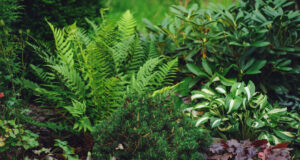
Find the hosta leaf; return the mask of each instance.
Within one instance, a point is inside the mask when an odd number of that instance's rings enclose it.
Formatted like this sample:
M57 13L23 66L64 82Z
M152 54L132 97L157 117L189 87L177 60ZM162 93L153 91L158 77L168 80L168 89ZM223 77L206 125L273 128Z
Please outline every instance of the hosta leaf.
M200 125L205 123L209 120L210 116L206 115L203 115L202 117L198 119L195 125L197 127Z
M275 108L277 109L273 109L268 112L268 114L275 114L285 112L287 111L287 108Z
M231 87L230 92L232 96L237 96L241 94L243 92L244 88L244 83L236 83Z
M215 93L211 90L206 88L202 88L204 89L201 89L201 91L207 94L211 95L215 95Z
M233 98L226 98L227 100L225 102L225 107L227 111L227 114L231 113L238 110L241 105L243 101L241 97L237 97Z
M192 101L196 99L202 99L200 98L207 99L211 99L209 98L213 95L209 94L205 93L206 92L198 91L193 91L192 94L191 99Z
M295 135L291 132L286 131L274 130L274 133L280 138L284 140L292 141L295 137Z
M209 107L209 103L207 102L201 102L203 103L199 103L195 105L194 109L198 109L207 108Z
M220 86L222 85L218 86L214 89L218 92L224 94L226 94L226 90L225 86Z
M271 140L270 135L267 133L264 132L260 134L257 139L259 140L264 139L268 140L270 143Z
M260 120L255 120L247 119L247 122L246 122L248 126L249 126L253 128L257 128L255 129L260 128L265 126L265 122L264 122Z
M222 122L220 118L211 118L210 124L211 126L211 128L215 128L219 126L221 123Z

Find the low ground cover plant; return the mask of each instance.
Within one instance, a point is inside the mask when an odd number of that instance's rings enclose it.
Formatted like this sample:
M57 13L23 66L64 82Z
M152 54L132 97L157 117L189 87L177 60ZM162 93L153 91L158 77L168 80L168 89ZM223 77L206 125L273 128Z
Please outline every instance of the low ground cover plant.
M25 129L24 128L22 124L18 124L15 120L1 120L0 118L0 158L3 159L10 159L14 157L12 156L16 157L23 158L25 151L38 146L39 144L37 140L38 136L38 135L34 133L29 130Z
M292 158L290 154L291 149L293 148L288 148L288 143L281 143L274 146L272 146L268 145L268 141L266 140L257 140L252 142L248 140L243 141L239 142L235 139L231 139L226 141L222 140L215 143L209 148L210 152L214 155L208 157L209 160L227 160L231 159L240 160L254 159L267 160L275 159L288 160Z
M197 121L196 126L203 125L211 130L215 131L218 136L226 139L235 138L241 140L249 139L253 140L260 139L267 139L272 144L276 144L284 142L299 142L300 138L298 134L300 121L299 114L287 111L287 108L277 107L271 106L267 99L267 96L257 92L254 84L251 81L246 84L242 82L233 83L231 87L228 87L220 83L213 84L205 86L200 90L196 90L192 91L191 100L197 103L193 107L187 110L191 112L196 111L203 113Z

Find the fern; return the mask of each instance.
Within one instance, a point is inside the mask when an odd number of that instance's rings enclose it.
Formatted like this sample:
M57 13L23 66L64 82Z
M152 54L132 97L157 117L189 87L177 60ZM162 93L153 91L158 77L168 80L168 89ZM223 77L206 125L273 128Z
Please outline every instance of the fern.
M159 67L159 71L158 71L156 76L155 77L154 83L157 87L158 88L165 86L171 85L173 84L173 80L176 78L176 70L178 67L178 60L177 58L168 62L166 63L168 64L163 64Z
M66 131L74 133L76 133L76 131L70 126L66 124L58 122L59 123L51 122L41 122L34 120L31 118L30 117L19 114L18 116L22 121L32 125L40 127L44 127L52 130L56 132L61 131Z
M139 70L136 75L132 76L131 83L131 85L130 90L139 93L144 92L146 88L151 86L151 80L152 82L156 75L156 74L154 71L157 66L161 61L162 60L158 58L154 58L147 61L145 63Z
M71 67L75 66L74 65L73 53L73 49L72 49L70 41L69 42L66 38L65 40L65 33L64 29L60 30L62 29L53 28L55 27L50 23L48 22L49 25L54 35L55 44L59 58L61 58L62 62Z
M129 58L126 68L127 73L129 77L133 76L131 75L137 72L140 67L141 66L143 65L147 58L146 56L145 49L143 47L139 38L135 38L135 40L133 44L132 45L131 50L129 54L130 57Z
M38 100L42 103L46 99L53 103L58 111L63 113L68 116L67 120L71 120L74 128L82 131L91 130L92 125L104 119L112 113L117 107L122 105L127 97L131 94L136 93L143 93L147 91L153 91L161 88L165 85L170 85L175 76L177 65L177 59L168 62L164 64L165 60L157 54L152 42L147 49L143 46L150 43L142 42L135 30L137 24L128 10L117 24L105 22L99 26L89 21L93 28L94 32L92 36L87 35L85 31L77 27L75 23L62 29L58 29L48 22L50 27L53 32L56 48L56 54L53 55L47 51L40 51L40 55L47 64L43 70L35 66L31 66L43 81L45 83L34 89L40 97ZM37 46L31 45L38 50Z
M62 79L63 81L70 91L74 92L77 97L82 100L85 96L86 95L85 90L85 86L84 82L77 71L75 69L71 68L65 64L61 64L63 65L51 65L50 67L56 71L54 72L56 72L62 76Z
M121 73L119 72L122 71L122 67L125 65L125 61L128 59L129 53L129 52L134 41L134 36L131 36L126 39L116 44L112 49L113 57L115 66L117 73Z
M149 43L147 50L148 48L147 52L148 50L148 55L149 59L152 58L156 58L160 56L160 55L157 50L155 46L155 43L152 41L151 40L150 45Z
M126 11L122 16L119 22L118 21L118 26L120 33L120 40L122 40L122 41L127 39L133 35L135 34L135 29L137 25L135 20L130 12L131 11Z

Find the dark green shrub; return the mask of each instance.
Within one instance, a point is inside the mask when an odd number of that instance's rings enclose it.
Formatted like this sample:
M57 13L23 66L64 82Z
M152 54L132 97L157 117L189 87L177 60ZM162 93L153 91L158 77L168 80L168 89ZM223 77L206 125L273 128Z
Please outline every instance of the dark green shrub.
M95 139L94 152L93 157L96 159L109 159L110 156L114 156L118 159L159 159L163 160L167 159L172 160L182 159L186 160L195 159L201 159L203 150L211 143L209 134L205 131L195 127L192 119L184 114L181 109L175 105L172 101L144 98L137 98L134 100L128 101L127 105L118 109L109 119L102 122L95 127L93 135Z
M147 25L151 33L149 37L155 40L158 47L162 54L173 56L180 57L179 61L183 71L194 74L192 76L197 82L212 80L217 73L224 77L247 81L251 80L257 84L264 93L268 92L275 93L291 93L295 94L299 84L298 80L300 71L299 60L299 23L300 12L289 9L293 3L287 0L277 1L268 0L258 1L249 2L240 1L238 5L234 5L230 7L218 7L206 10L200 9L195 5L188 9L178 6L171 7L176 14L176 18L167 19L159 26ZM209 71L206 66L212 66Z
M59 26L61 27L72 24L76 21L79 26L84 27L88 27L83 19L86 17L93 19L100 15L101 1L99 0L66 0L62 1L58 0L23 0L22 3L24 7L24 15L22 18L22 23L19 25L24 29L30 29L33 36L38 39L51 40L52 38L52 33L48 26L45 22L45 19L54 23L55 26Z

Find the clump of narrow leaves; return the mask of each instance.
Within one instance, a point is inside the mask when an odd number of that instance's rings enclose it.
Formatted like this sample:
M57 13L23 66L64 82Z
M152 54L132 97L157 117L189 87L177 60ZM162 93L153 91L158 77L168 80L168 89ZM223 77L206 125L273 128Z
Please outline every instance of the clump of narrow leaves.
M227 141L221 140L211 145L209 149L212 155L207 159L214 160L227 160L231 159L238 160L259 159L264 160L287 160L291 159L290 152L292 150L291 148L287 148L288 144L289 143L281 143L274 146L269 146L267 140L257 140L253 142L247 140L239 142L234 139L232 139Z

